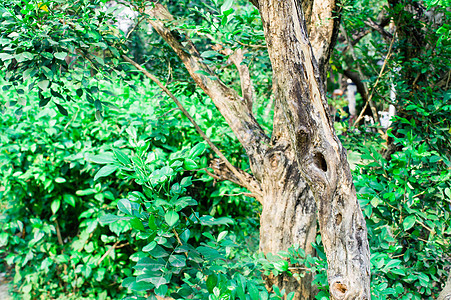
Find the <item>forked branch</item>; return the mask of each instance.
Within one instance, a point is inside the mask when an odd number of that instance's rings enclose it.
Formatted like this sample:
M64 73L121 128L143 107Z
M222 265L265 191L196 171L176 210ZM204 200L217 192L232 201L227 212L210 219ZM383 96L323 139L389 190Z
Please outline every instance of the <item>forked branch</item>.
M158 3L153 3L146 11L149 22L153 28L171 47L182 61L189 73L196 83L212 100L246 151L249 157L252 169L255 175L262 169L261 164L269 139L254 117L245 98L239 96L237 92L224 84L204 62L202 58L192 42L185 36L182 44L180 40L179 34L183 34L166 27L174 22L174 18L164 6Z

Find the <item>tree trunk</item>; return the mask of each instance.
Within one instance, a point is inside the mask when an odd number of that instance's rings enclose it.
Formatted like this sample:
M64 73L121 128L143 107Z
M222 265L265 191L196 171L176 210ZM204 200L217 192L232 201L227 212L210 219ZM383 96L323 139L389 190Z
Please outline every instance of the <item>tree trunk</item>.
M369 299L369 257L365 223L358 204L344 150L335 135L327 115L322 79L309 43L299 1L253 1L259 7L264 21L267 44L274 71L274 82L277 82L273 133L271 138L267 137L261 127L252 115L252 99L240 97L237 92L225 85L204 62L192 42L186 36L183 43L166 26L173 18L161 4L155 4L146 11L152 26L175 51L196 83L212 100L231 128L246 151L253 175L228 167L230 172L221 172L225 177L230 176L233 181L249 189L262 204L260 250L265 253L276 253L298 243L308 253L312 253L311 242L315 240L316 228L315 202L319 207L320 221L325 249L328 255L329 271L329 281L334 299ZM296 291L296 299L314 299L314 293L311 285L312 275L307 275L298 282L295 278L282 275L277 278L268 277L268 284L275 283L288 292ZM337 32L327 29L315 39L316 55L325 67ZM332 14L335 1L309 1L312 11L322 16L324 24L336 23L335 19L324 17ZM314 200L310 188L316 196Z
M309 187L299 175L297 164L294 160L294 155L286 156L294 153L283 149L269 154L268 158L270 167L262 182L263 194L263 208L260 220L260 251L266 254L271 253L275 254L281 251L285 251L294 244L298 244L307 254L314 255L314 250L311 244L315 241L317 229L316 218L316 206ZM303 275L299 280L292 276L282 275L275 277L271 275L265 278L269 289L275 284L281 289L285 289L286 294L295 290L295 300L304 300L314 299L316 287L312 286L313 273L302 271ZM294 269L291 273L297 273Z
M365 220L359 207L345 150L335 134L333 127L333 122L330 118L321 76L308 38L306 25L300 1L294 0L281 1L275 0L259 0L259 6L262 17L269 55L278 86L279 94L278 104L282 113L300 171L312 190L319 210L319 221L322 238L328 262L328 277L332 299L370 299L370 273L369 250Z
M438 300L450 300L451 298L451 271L450 274L446 283L445 286L442 291L439 295L437 299Z

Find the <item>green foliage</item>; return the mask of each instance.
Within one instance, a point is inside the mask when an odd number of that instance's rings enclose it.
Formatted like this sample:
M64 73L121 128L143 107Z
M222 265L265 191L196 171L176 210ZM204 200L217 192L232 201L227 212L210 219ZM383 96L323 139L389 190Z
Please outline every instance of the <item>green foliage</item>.
M27 117L18 122L15 115L9 113L2 116L0 150L1 198L1 247L0 254L10 266L15 267L14 285L26 300L44 296L57 298L65 293L68 297L79 295L98 299L115 298L124 293L116 279L123 278L129 274L127 253L131 247L124 247L119 250L111 247L116 243L123 246L132 240L130 232L122 236L100 227L97 218L107 210L113 208L122 188L127 188L128 184L115 181L110 181L104 184L93 182L92 175L95 167L84 159L96 151L102 151L109 146L107 140L118 136L113 133L116 123L96 123L84 106L70 108L72 119L61 115L49 108L42 110L34 105L23 109ZM23 96L31 101L35 101L37 94ZM4 99L11 97L13 92L4 94ZM105 282L114 283L107 290Z
M0 62L0 69L5 71L4 75L9 84L3 86L3 91L12 89L18 94L15 98L19 106L15 113L21 115L23 108L27 103L23 95L37 89L39 97L39 106L44 106L53 101L62 115L67 115L69 111L62 105L83 96L90 102L96 104L99 119L102 113L102 105L107 105L98 100L97 93L109 93L89 84L91 74L99 72L109 74L108 78L121 75L116 69L118 64L122 47L121 34L113 25L116 7L112 6L106 10L99 9L99 5L107 3L101 0L67 1L50 1L42 2L13 0L0 3L0 43L1 47ZM83 70L71 78L66 71L70 68L77 68ZM71 90L65 84L66 77L74 83Z
M449 242L451 223L451 178L449 170L451 164L447 157L431 148L419 137L407 132L403 138L397 138L392 134L388 133L402 149L392 155L391 160L386 160L374 148L358 147L363 154L361 158L365 161L366 165L361 165L356 169L355 184L367 223L370 240L372 271L373 276L372 285L373 296L379 299L428 299L440 291L440 286L431 283L443 281L447 274L444 269L451 246Z
M99 226L99 218L105 220L105 212L114 210L117 205L123 214L131 209L127 201L134 195L143 195L137 191L127 196L127 191L138 189L136 183L157 185L164 191L179 196L168 210L166 204L148 208L163 213L156 221L161 222L170 231L181 226L180 214L190 212L186 206L196 203L190 196L181 196L188 189L203 198L215 191L217 202L199 204L197 210L219 216L217 223L226 221L221 215L235 215L240 211L248 211L251 203L240 196L233 198L222 195L242 192L229 184L216 184L216 189L211 189L213 180L209 177L195 179L188 170L207 167L206 156L209 152L185 120L180 127L179 112L172 109L174 105L157 95L148 98L148 94L134 92L127 86L109 86L110 90L119 96L115 99L108 99L120 107L118 112L111 109L103 122L96 122L88 103L76 102L69 109L70 117L63 116L51 108L40 109L35 105L26 107L18 125L17 115L9 108L3 116L0 147L1 173L1 193L2 226L0 254L8 264L15 267L14 287L26 298L47 295L51 297L87 297L91 299L119 298L128 292L120 285L123 279L133 274L132 263L152 247L141 232L149 221L143 223L137 218L122 221L123 215L109 220L114 222L105 227ZM211 234L207 237L201 234L204 226L210 227L216 223L212 216L197 216L204 222L196 228L191 228L191 235L180 233L180 239L190 237L196 247L207 240L218 248L217 253L223 254L224 250L217 244L236 239L230 232L226 239L223 232L220 240L210 241ZM170 156L175 158L177 168L184 168L186 176L182 178L167 191L165 184L174 181L174 171L165 166ZM247 238L255 232L255 222L249 223L244 219L234 226L241 229L238 238ZM112 177L111 173L121 169L123 173L129 169L129 176L126 180ZM221 142L234 144L228 133L223 131ZM36 103L37 93L24 95L30 103ZM3 94L3 103L14 96L14 90ZM191 186L193 179L205 187L199 191ZM196 106L198 98L194 95L187 107ZM221 126L216 126L208 135L221 133ZM196 118L203 118L210 113L199 111ZM171 259L172 264L182 264L182 260ZM260 281L249 280L255 286L260 286ZM217 234L218 230L211 229L210 233ZM206 251L212 246L204 244ZM144 154L148 160L140 159ZM159 240L169 238L162 235ZM100 169L97 164L104 164ZM176 152L179 147L184 150Z

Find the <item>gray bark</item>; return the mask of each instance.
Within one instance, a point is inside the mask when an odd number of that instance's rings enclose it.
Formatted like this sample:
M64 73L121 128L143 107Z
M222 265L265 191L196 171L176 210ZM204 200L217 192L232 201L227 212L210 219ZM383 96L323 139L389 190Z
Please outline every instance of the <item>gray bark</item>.
M357 201L356 194L346 156L346 152L334 132L333 123L330 118L321 75L310 45L300 1L259 0L259 6L263 21L269 55L279 88L279 104L282 111L301 174L308 183L314 195L319 212L319 222L324 246L328 262L328 277L332 299L370 299L370 275L369 248L365 221Z
M175 51L196 83L213 101L243 146L249 158L253 175L229 167L230 171L218 170L222 178L231 180L246 187L262 204L260 250L265 253L276 253L298 243L309 253L314 252L311 246L316 234L315 202L319 207L320 223L329 264L329 281L333 299L369 299L369 257L364 220L358 206L352 181L344 150L335 135L328 116L320 72L308 41L307 30L299 2L258 0L252 2L259 7L264 20L266 39L277 85L273 135L268 138L252 114L252 99L244 89L248 90L248 78L243 78L243 97L220 81L210 79L215 74L203 62L193 43L186 39L182 44L165 25L174 19L162 5L156 4L146 11L152 26ZM314 299L314 292L311 286L312 275L308 275L298 281L291 277L266 278L269 285L275 283L288 292L296 291L296 299ZM314 39L315 53L325 67L337 33L328 27ZM334 0L326 3L309 1L309 10L319 17L310 16L311 24L317 24L318 17L325 24L335 24L336 20L328 17L332 12ZM203 75L199 70L207 72L209 76ZM246 70L240 70L240 74L247 74ZM316 26L312 34L322 26Z
M450 300L451 298L451 272L445 285L445 286L442 291L439 295L437 299L438 300Z

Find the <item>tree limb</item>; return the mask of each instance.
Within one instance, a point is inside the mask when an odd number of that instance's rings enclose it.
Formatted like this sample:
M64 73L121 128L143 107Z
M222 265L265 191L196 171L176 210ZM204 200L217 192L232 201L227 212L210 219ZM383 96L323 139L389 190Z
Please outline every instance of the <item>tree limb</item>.
M166 25L174 22L174 18L164 6L156 2L146 9L149 22L155 31L166 41L177 54L196 83L212 100L244 148L250 160L251 167L254 173L258 173L261 168L261 164L269 139L254 117L245 100L238 95L236 91L226 86L205 63L192 42L184 36L183 44L176 32L169 29Z
M232 49L226 49L222 51L224 54L229 55L229 59L234 63L238 70L241 84L242 96L246 102L248 110L252 112L252 108L254 95L254 91L251 80L249 69L247 65L243 64L244 56L243 50L240 48L232 52Z
M342 32L346 39L350 47L351 53L352 56L357 65L357 69L359 74L361 78L365 78L355 53L354 48L350 42L349 38L344 27L342 27ZM377 125L380 125L380 121L378 116L376 107L373 101L372 102L372 98L373 92L370 97L367 100L372 112L373 118ZM354 123L356 125L363 115L364 110L363 109L359 116ZM364 86L365 94L368 95L368 88L365 84ZM385 66L385 62L384 65L382 69L383 70ZM375 86L376 86L378 81L377 79ZM391 46L390 49L391 51Z
M193 125L199 134L208 144L212 149L221 159L227 167L233 174L238 180L236 182L240 185L246 188L257 195L261 195L261 189L259 184L253 177L253 176L239 169L232 164L222 153L211 140L210 140L188 112L183 106L179 100L170 92L168 88L161 83L154 75L150 73L137 63L125 55L122 55L122 57L155 83L175 102L177 106Z
M392 49L395 38L396 32L396 30L392 38L388 52L384 60L384 62L381 69L377 79L368 98L367 102L367 104L368 102L372 109L373 117L375 113L378 114L375 111L375 107L373 109L374 103L372 107L372 99L376 88L384 71L387 62L391 54ZM364 110L363 108L360 114L354 123L354 125L358 123L361 119L363 116ZM384 135L383 131L381 135ZM378 123L379 124L380 124L379 120Z

